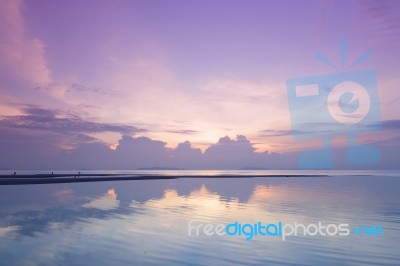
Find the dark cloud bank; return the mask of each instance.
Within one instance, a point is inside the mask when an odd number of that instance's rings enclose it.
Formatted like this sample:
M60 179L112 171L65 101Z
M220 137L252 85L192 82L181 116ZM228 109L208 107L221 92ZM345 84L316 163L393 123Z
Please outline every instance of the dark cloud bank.
M145 130L130 125L110 124L91 122L86 121L71 113L43 109L35 106L25 106L21 109L25 114L12 116L4 116L0 118L0 169L55 169L131 169L156 168L201 169L297 169L297 154L279 154L264 152L256 152L251 142L244 136L237 136L235 140L228 137L220 138L218 142L212 145L203 153L198 149L192 147L189 141L181 143L174 149L167 148L165 142L154 140L144 137L131 137L137 133ZM334 150L335 167L345 169L389 169L398 168L397 161L399 153L398 145L382 145L383 163L376 165L347 165L345 161L345 150ZM115 132L123 134L116 149L112 151L107 145L88 135L89 133ZM389 121L388 126L397 128L398 122ZM65 147L72 144L74 148L66 151Z
M187 141L178 145L175 149L167 148L166 143L154 140L144 137L139 137L123 136L116 150L111 150L105 145L101 143L93 143L81 145L75 150L69 153L60 154L56 161L59 162L63 159L65 165L69 168L83 167L111 169L132 169L157 167L164 168L201 169L239 169L245 167L256 168L267 168L268 164L268 153L256 153L248 140L244 136L239 136L235 141L227 137L219 139L219 142L209 147L204 154L198 149L192 147L190 142Z

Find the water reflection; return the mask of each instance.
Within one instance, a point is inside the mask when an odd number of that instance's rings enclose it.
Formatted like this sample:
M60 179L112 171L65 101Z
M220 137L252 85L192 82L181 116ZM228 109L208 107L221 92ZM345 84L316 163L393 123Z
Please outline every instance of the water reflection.
M83 204L82 207L89 208L96 208L102 210L109 210L113 209L118 208L119 204L119 202L117 199L117 195L114 188L111 188L107 190L107 191L103 196L91 200L87 203Z
M395 177L363 176L324 178L272 178L145 180L95 183L6 186L0 187L0 252L2 261L7 265L97 265L122 264L145 265L230 265L234 264L261 265L272 263L303 265L338 264L396 264L400 257L397 253L399 237L400 208L398 204L400 196L397 192L400 183L400 179ZM384 236L380 238L350 237L345 238L293 237L284 242L276 238L254 238L251 242L239 237L188 237L187 225L190 220L213 223L248 222L295 222L311 223L322 221L329 223L348 223L354 225L379 225L384 228Z

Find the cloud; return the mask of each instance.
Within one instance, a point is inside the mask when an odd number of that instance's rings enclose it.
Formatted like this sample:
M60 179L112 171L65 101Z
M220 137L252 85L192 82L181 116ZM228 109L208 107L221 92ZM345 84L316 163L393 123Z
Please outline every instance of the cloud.
M294 138L299 139L304 139L315 140L334 135L335 137L335 125L328 123L304 123L299 129L289 130L281 130L267 129L259 131L258 136L262 138L267 138L269 141L274 140L281 140L280 143L284 140L288 141ZM361 127L357 127L358 130L361 130Z
M57 148L58 143L63 136L51 132L44 136L40 135L35 136L28 131L7 128L0 130L0 168L7 169L94 169L98 170L113 169L123 169L130 170L155 167L164 168L199 169L297 169L298 152L290 152L282 154L255 151L254 144L245 137L240 135L233 139L228 136L221 138L202 153L200 149L194 148L189 141L182 142L175 148L168 148L165 142L151 139L146 137L134 137L125 135L119 141L115 150L110 149L108 145L94 139L85 139L85 135L78 135L75 140L76 144L75 148L68 150ZM364 165L363 167L379 169L390 169L398 167L394 159L398 157L398 146L388 145L381 143L374 143L382 150L383 160L380 165ZM357 165L350 165L341 159L335 165L338 169L345 167L344 169L361 167ZM345 148L334 148L334 155L340 154L340 158L345 158Z
M190 142L189 141L185 141L185 142L179 144L173 151L173 161L177 163L178 161L180 167L190 169L198 169L205 165L203 165L203 155L200 149L197 149L192 147Z
M55 154L60 152L60 147L66 140L65 136L61 136L50 132L33 132L30 130L11 128L0 126L0 168L5 169L38 169L42 167L48 167L48 160ZM69 142L76 142L76 139L68 139Z
M47 84L43 86L39 86L35 87L36 90L52 96L66 103L73 105L79 105L85 107L92 107L94 106L86 103L91 102L95 99L97 103L98 97L103 97L104 101L109 101L111 96L115 99L119 97L126 97L126 93L112 89L108 89L96 86L89 86L84 84L73 82L53 82Z
M103 94L111 96L121 96L121 93L117 91L115 91L104 89L100 87L91 87L81 84L73 83L69 85L70 90L72 90L82 92L88 92L98 94Z
M18 0L2 0L0 4L1 5L0 14L0 36L1 40L0 45L0 70L2 78L6 79L23 80L34 86L39 86L51 82L50 74L45 57L45 47L41 40L31 37L27 33L26 25L21 13L22 1Z
M199 133L199 131L193 130L184 129L180 130L167 130L164 132L179 134L187 135Z
M101 123L86 121L82 119L77 115L70 112L46 109L41 107L26 105L20 109L25 113L21 115L4 116L0 117L0 126L11 128L21 128L33 130L37 130L55 132L64 134L75 133L85 134L86 133L115 132L123 134L130 134L145 131L134 126L108 123Z
M381 140L369 140L365 141L366 144L381 145L385 145L398 148L396 147L400 146L400 136L396 136L394 137L388 138Z
M275 130L267 129L265 130L260 131L260 135L264 137L275 137L290 136L294 134L294 132L299 132L295 130Z
M144 137L139 137L123 136L118 145L115 151L107 149L106 145L99 143L87 143L79 146L74 150L60 155L58 161L68 162L68 167L73 168L82 168L123 169L132 169L158 167L165 168L206 169L227 169L258 168L266 168L268 165L268 152L258 153L248 139L243 136L238 136L235 140L228 137L221 138L218 142L212 145L203 153L198 149L193 147L189 141L182 142L174 149L166 147L166 143L161 141L154 140Z
M268 152L256 153L254 148L248 139L244 136L238 135L236 140L232 139L227 136L219 139L217 143L212 145L205 151L204 155L206 164L213 168L228 169L238 169L246 167L267 167L267 162Z
M47 109L34 105L18 105L19 111L23 114L0 116L0 148L1 146L0 158L1 162L0 167L22 169L20 168L32 169L66 167L97 167L102 166L97 161L111 161L109 144L104 143L97 137L103 134L119 134L118 138L123 135L128 135L145 131L133 125L125 125L113 123L101 123L89 121L83 119L75 113L61 110ZM74 150L72 155L67 152L63 152L63 150Z
M170 156L171 150L166 147L166 143L161 141L153 140L149 138L145 137L139 137L135 138L130 136L123 136L118 145L115 151L114 158L116 159L112 161L112 165L116 165L124 169L131 169L152 167L157 166L162 167L166 167L170 166Z
M384 129L397 130L399 130L400 128L400 120L398 119L392 119L394 120L390 120L382 121L382 125Z
M371 131L383 130L387 133L395 131L400 129L400 120L398 119L392 119L390 120L386 120L373 123L366 126L365 127L364 131L373 130Z
M228 137L221 138L217 143L211 145L203 154L199 148L193 148L189 141L182 142L175 148L168 148L164 142L144 137L135 137L124 135L119 141L115 150L110 149L108 145L91 138L86 139L84 134L77 135L82 139L74 139L76 143L75 148L66 150L57 148L59 141L64 137L57 132L58 128L56 125L56 132L49 132L45 135L27 137L33 129L41 128L48 129L46 122L54 120L53 113L35 109L35 119L27 119L33 125L25 126L26 119L21 119L24 125L20 128L3 127L7 130L0 133L1 140L0 145L6 148L0 151L0 157L5 160L0 161L0 168L19 169L28 168L35 169L39 168L52 169L132 169L158 167L165 168L206 169L237 169L253 167L266 168L268 164L268 152L257 153L252 143L243 136L238 136L235 140ZM4 133L8 131L8 138ZM80 123L78 128L83 129Z

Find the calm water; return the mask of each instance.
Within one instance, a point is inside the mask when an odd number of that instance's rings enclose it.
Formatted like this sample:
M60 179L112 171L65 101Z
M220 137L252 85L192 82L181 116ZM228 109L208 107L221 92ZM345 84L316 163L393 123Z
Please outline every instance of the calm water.
M0 186L0 265L235 265L273 265L277 264L296 265L400 265L400 174L393 172L370 172L374 176L356 176L362 172L333 172L334 177L207 179L190 179L125 181L67 184ZM350 228L364 225L383 227L383 236L359 236L352 234L344 237L302 236L289 236L284 242L280 237L258 236L247 242L243 236L188 236L188 222L192 220L200 223L227 224L237 221L243 223L258 222L309 223L348 223Z

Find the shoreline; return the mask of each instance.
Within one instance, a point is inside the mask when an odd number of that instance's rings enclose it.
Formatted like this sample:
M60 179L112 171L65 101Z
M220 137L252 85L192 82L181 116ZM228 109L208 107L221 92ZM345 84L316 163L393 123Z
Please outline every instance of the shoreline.
M142 180L160 180L169 179L192 178L242 178L273 177L329 177L332 175L306 175L302 174L276 175L271 174L261 175L150 175L127 175L105 174L88 174L82 175L60 174L55 175L47 174L43 175L39 174L33 175L0 175L0 185L17 185L40 184L65 183L97 182L108 181L119 181Z

